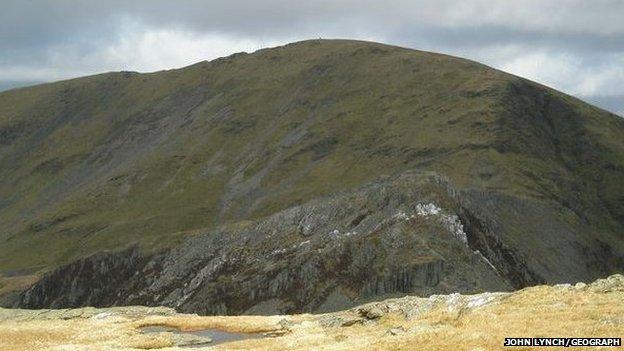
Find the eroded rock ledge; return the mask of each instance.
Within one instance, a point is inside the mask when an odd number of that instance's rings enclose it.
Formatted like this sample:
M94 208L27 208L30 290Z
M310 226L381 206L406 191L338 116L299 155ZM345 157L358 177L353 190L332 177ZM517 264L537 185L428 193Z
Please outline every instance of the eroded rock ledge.
M570 228L543 204L491 191L457 190L444 178L434 173L407 172L399 176L378 180L354 192L316 200L277 213L262 220L226 226L191 237L174 249L156 254L145 255L137 247L119 252L101 253L77 261L51 272L19 297L15 307L34 308L55 308L126 305L169 306L179 311L206 315L273 314L335 311L365 302L409 293L420 295L510 290L538 284L590 280L616 272L622 257L616 252L605 252L598 241L589 239Z

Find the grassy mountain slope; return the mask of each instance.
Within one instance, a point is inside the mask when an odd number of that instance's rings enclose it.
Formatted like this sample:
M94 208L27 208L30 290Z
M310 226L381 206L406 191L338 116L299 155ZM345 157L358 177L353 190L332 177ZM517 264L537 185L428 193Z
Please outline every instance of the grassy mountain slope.
M582 225L614 251L621 252L624 223L624 121L618 117L535 83L460 58L365 42L313 40L200 63L182 69L146 74L110 73L0 93L0 272L25 273L48 268L103 249L116 249L138 241L149 250L169 246L199 228L259 218L312 199L359 186L379 177L414 169L435 171L449 178L459 188L489 190L549 205L574 228Z

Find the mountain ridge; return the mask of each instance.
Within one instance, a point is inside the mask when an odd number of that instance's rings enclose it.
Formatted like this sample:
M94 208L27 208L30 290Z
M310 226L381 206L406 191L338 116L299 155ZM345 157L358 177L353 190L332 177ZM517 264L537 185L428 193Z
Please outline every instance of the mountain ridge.
M108 73L0 93L0 271L6 275L48 272L103 250L118 250L138 243L146 255L177 247L192 233L209 233L223 226L260 222L270 216L317 199L329 199L337 193L348 193L385 176L396 177L411 171L436 173L444 178L473 205L465 216L460 208L452 209L465 226L486 234L472 236L489 260L508 251L512 257L533 247L544 247L539 235L554 251L551 261L529 271L555 273L551 268L577 260L590 265L585 273L566 275L570 280L595 278L621 269L624 216L624 120L558 91L465 59L367 42L336 40L311 40L191 65L181 69L142 74L129 72ZM521 207L530 220L543 226L526 225L516 216ZM493 210L492 203L502 206L494 216L481 212ZM557 240L569 241L561 252L556 251ZM604 268L592 256L605 256ZM550 215L540 220L538 208Z

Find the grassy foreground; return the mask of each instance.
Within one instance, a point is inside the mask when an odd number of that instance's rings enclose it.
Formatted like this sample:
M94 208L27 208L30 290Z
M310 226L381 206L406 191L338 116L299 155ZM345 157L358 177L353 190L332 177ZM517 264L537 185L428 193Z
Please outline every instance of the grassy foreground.
M61 310L18 310L0 309L0 350L129 350L142 349L179 350L186 343L179 335L169 332L142 334L141 328L147 326L170 326L184 331L213 328L233 332L268 333L268 337L219 344L210 348L216 350L465 350L489 350L502 349L504 337L624 337L624 275L615 275L589 284L537 286L510 293L486 293L475 295L435 295L428 298L406 297L367 304L345 311L319 315L306 314L287 316L213 316L205 317L177 313L169 308L121 307L100 309L88 308ZM593 350L608 349L594 346Z

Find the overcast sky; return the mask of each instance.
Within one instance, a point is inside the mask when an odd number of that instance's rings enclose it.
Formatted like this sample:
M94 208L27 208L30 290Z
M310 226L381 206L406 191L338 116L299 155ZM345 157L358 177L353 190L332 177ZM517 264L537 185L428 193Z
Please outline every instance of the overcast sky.
M15 86L55 80L114 70L152 71L179 67L241 51L251 52L259 48L312 38L349 38L375 41L465 57L539 82L579 97L624 116L624 0L463 0L457 1L435 0L267 0L172 0L168 1L154 0L1 0L0 5L0 90Z

